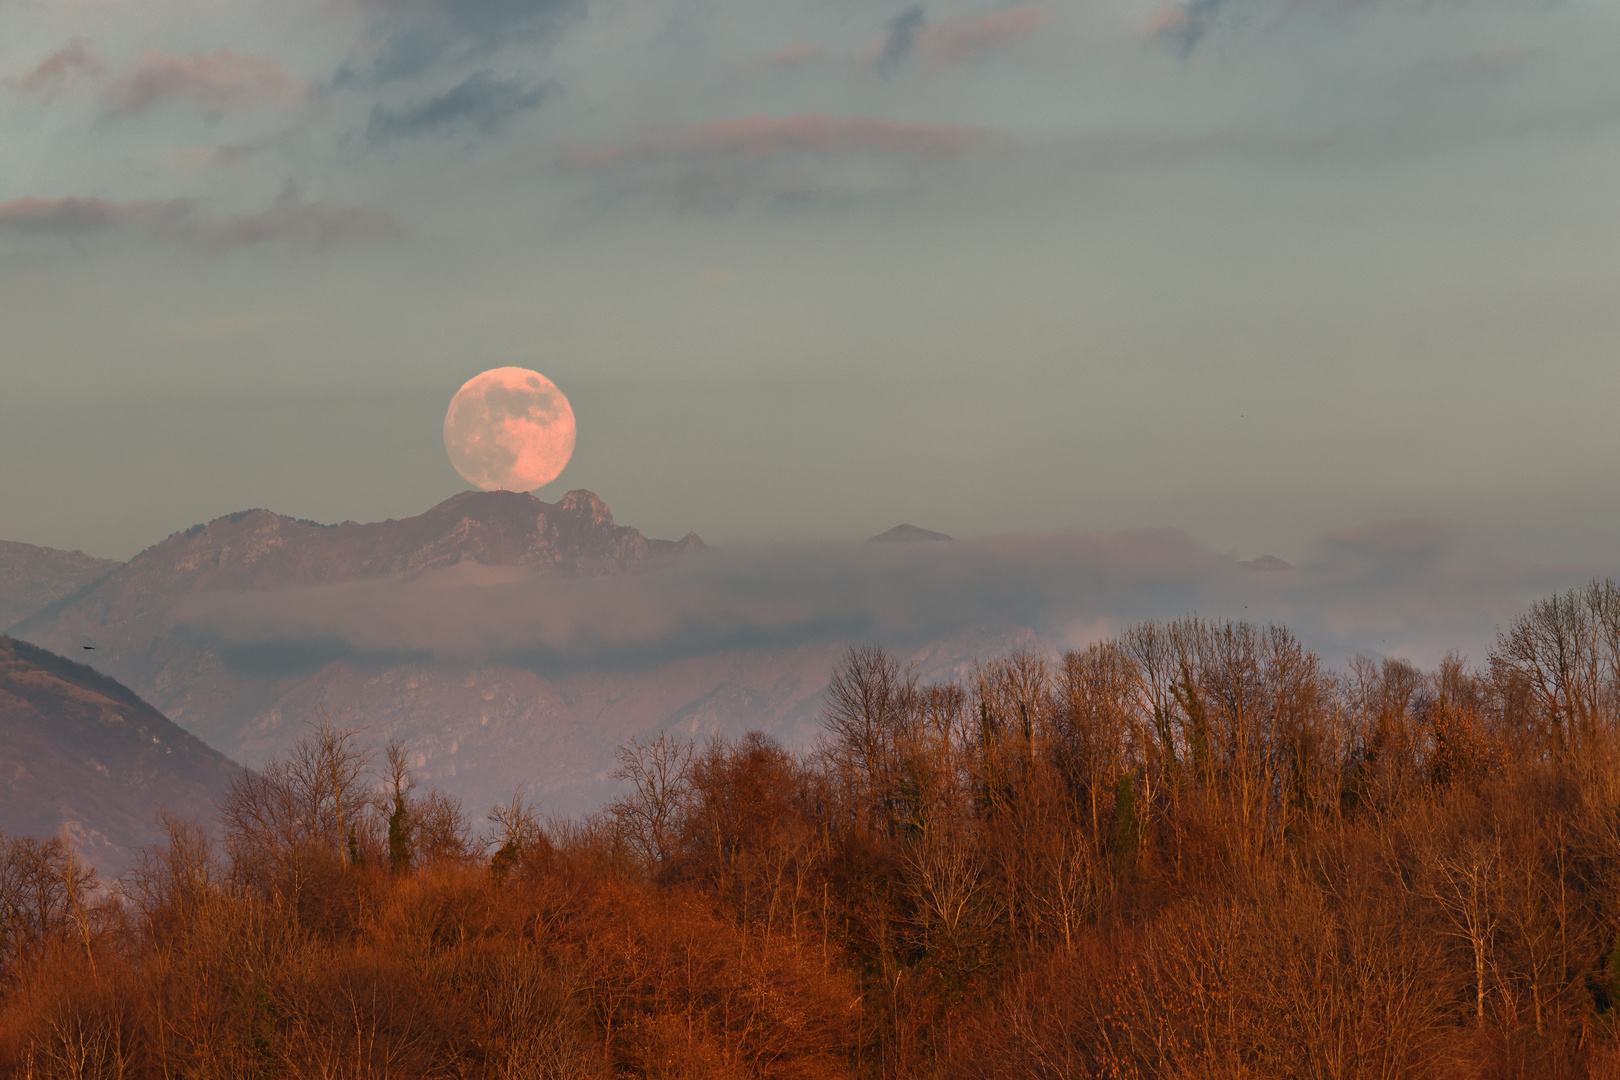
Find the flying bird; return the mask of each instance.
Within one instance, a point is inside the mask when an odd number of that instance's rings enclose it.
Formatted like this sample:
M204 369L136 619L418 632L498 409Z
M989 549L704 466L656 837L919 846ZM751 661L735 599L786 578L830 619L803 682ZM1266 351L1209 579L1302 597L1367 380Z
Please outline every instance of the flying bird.
M86 650L94 650L96 646L90 645L83 645L82 648Z

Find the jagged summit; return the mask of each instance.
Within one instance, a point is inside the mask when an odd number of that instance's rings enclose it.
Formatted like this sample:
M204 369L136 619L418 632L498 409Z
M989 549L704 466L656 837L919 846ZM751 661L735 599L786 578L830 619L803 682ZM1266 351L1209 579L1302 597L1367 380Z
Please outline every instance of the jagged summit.
M950 541L955 539L949 535L924 529L910 524L902 524L867 539L869 543L912 543L932 541Z
M453 496L415 517L378 522L325 525L257 509L236 512L174 534L140 554L113 573L98 592L125 584L189 592L225 588L254 590L295 585L322 585L373 577L406 576L467 562L534 567L577 576L626 572L657 556L705 546L693 533L679 541L651 540L632 527L615 525L610 508L593 492L578 489L549 504L528 493L468 491Z
M233 753L240 753L238 740L223 737L232 719L274 700L290 670L313 661L304 653L240 652L192 633L175 614L180 605L201 594L290 592L379 580L409 581L436 570L469 564L520 568L561 577L591 577L635 573L663 559L705 546L694 534L678 541L650 539L634 528L615 524L609 507L591 491L575 490L550 504L528 493L467 491L453 496L415 517L377 522L322 525L259 509L230 514L169 536L104 577L20 621L13 631L52 650L77 654L83 645L95 646L84 658L134 689L172 718Z

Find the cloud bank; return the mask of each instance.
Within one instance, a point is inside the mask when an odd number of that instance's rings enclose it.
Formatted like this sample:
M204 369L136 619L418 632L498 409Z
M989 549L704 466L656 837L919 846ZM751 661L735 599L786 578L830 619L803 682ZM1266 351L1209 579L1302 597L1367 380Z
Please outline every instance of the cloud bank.
M1331 660L1342 661L1357 651L1432 659L1455 647L1481 660L1498 624L1570 576L1546 570L1448 566L1445 533L1432 523L1397 520L1324 536L1317 559L1297 569L1277 560L1238 561L1173 530L1070 533L907 545L778 546L695 553L638 576L561 579L519 568L466 565L407 580L380 580L270 593L215 592L187 598L171 615L176 626L242 654L256 649L330 656L408 656L553 669L651 666L684 657L734 650L874 639L905 649L975 628L1034 632L1057 648L1078 645L1141 620L1187 615L1286 622Z

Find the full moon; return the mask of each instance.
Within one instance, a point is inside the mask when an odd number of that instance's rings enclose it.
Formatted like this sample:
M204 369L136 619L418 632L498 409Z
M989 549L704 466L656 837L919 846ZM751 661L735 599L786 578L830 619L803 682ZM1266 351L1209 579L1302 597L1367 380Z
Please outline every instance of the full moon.
M531 491L553 481L569 462L575 443L575 418L568 399L549 379L535 371L514 367L488 370L467 381L454 395L444 420L444 441L450 460L457 472L472 485L483 490Z

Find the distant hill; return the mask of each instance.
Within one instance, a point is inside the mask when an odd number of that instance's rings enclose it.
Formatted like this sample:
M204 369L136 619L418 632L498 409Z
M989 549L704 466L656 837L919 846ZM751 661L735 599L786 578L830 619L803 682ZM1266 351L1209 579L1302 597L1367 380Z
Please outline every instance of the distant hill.
M244 763L238 728L244 718L274 708L278 699L334 657L318 653L266 650L228 655L171 624L171 613L177 601L211 591L265 592L387 578L404 579L464 563L525 567L566 577L626 573L658 557L704 546L694 534L680 541L649 540L634 528L616 525L607 506L589 491L573 491L551 505L528 493L464 492L413 518L323 526L258 509L239 512L176 533L134 557L89 590L16 625L12 633L66 653L86 643L96 648L82 658L135 688L171 718Z
M910 543L932 541L950 541L954 538L946 534L928 530L909 524L902 524L867 539L871 543Z
M137 848L161 839L152 819L160 807L212 824L217 802L240 767L176 725L122 684L86 666L23 641L0 636L0 827L11 833L46 836L68 831L87 858L105 873L117 873Z
M792 745L813 740L824 687L845 643L832 636L787 645L751 644L637 665L545 669L518 659L472 661L406 653L361 653L339 640L308 634L249 640L224 637L186 614L209 602L231 610L272 593L287 601L328 587L407 582L459 566L516 567L565 579L633 575L704 546L693 534L680 541L656 540L615 522L609 508L589 491L572 491L554 503L512 492L464 492L411 519L325 526L259 510L240 512L176 533L136 556L94 586L24 621L13 633L84 661L128 685L177 723L249 768L287 750L319 711L365 730L364 741L375 747L395 738L408 746L418 779L464 798L476 815L521 787L550 810L571 813L594 809L609 790L614 749L628 737L666 730L697 738L761 729ZM984 626L935 641L922 659L931 678L1021 640L1013 627Z
M17 542L0 541L0 631L99 580L121 565L118 561L95 558L78 551L65 551Z
M580 489L550 504L524 492L463 492L412 518L324 526L258 509L238 512L174 533L84 591L22 622L13 632L49 648L73 654L135 689L173 720L242 763L254 766L288 747L318 708L366 729L371 743L398 737L418 751L420 776L480 802L486 793L533 782L565 792L560 805L583 809L602 787L613 749L623 736L656 726L677 712L690 730L712 730L729 716L715 692L738 675L735 663L689 664L650 689L634 676L583 674L565 687L527 670L496 666L453 667L408 657L356 659L315 649L229 648L177 626L172 613L182 600L211 592L267 593L372 580L404 580L463 564L520 567L565 578L626 574L704 546L694 534L677 541L647 538L634 528L616 524L606 503ZM799 704L822 687L834 653L825 648L803 663L806 686L771 663L767 697Z

